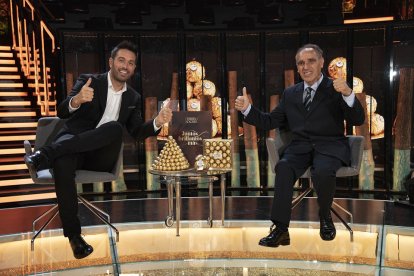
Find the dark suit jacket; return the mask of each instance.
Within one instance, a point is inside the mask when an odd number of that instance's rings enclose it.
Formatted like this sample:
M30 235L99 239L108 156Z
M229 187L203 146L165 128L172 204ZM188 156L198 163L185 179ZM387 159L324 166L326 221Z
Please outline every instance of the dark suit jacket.
M303 99L304 83L302 82L288 88L284 91L279 104L274 110L269 113L265 113L252 106L251 110L244 119L248 123L256 126L259 128L266 130L277 128L288 128L292 133L292 141L285 151L295 153L303 153L315 150L321 153L339 158L345 164L349 164L350 160L350 152L349 145L344 134L344 120L351 125L359 125L363 124L365 118L364 111L358 99L355 98L354 106L349 107L343 99L342 94L334 90L332 81L325 76L316 91L308 113L304 108Z
M59 118L68 119L56 138L68 133L73 134L78 134L90 129L94 129L103 115L106 105L108 90L108 73L96 75L81 75L73 87L67 98L58 106L57 113ZM153 119L147 122L143 122L140 111L141 103L141 96L132 88L128 86L126 91L122 94L122 98L118 122L124 125L133 138L145 138L155 134L153 124ZM90 87L94 88L94 96L92 102L83 103L77 111L70 113L68 108L70 99L78 93L89 78L90 76L92 80Z

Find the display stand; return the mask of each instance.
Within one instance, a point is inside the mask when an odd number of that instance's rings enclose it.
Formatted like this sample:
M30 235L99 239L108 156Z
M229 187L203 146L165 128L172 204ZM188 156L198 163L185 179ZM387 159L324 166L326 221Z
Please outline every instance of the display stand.
M190 170L176 171L167 171L149 170L149 173L161 176L166 179L168 198L168 214L165 220L165 225L170 228L176 221L176 235L179 236L181 213L181 178L193 178L195 177L207 179L209 192L209 216L207 220L208 226L213 227L213 209L212 205L213 197L213 182L220 177L221 201L222 205L221 212L221 225L224 226L225 199L226 179L226 174L232 170L210 170L198 171L194 169L188 169ZM174 197L174 188L175 190L176 201L175 208L175 222L174 219L173 203Z

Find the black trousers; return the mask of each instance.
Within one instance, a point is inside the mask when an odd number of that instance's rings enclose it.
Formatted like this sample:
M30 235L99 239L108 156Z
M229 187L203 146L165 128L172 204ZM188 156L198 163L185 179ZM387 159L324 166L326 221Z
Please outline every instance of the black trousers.
M276 165L276 177L274 191L275 190L270 219L274 222L279 222L288 227L291 219L291 212L293 192L293 188L294 184L298 179L306 170L311 165L311 177L318 197L319 211L320 215L329 214L335 192L336 184L336 171L343 165L342 161L332 156L325 155L312 150L311 152L296 154L291 152L285 153Z
M55 181L55 187L57 198L59 211L65 237L81 234L81 228L78 216L78 208L77 191L75 181L75 171L79 169L111 172L117 160L122 142L122 125L114 121L102 125L98 128L87 131L77 135L65 135L58 139L45 149L48 156L52 164Z

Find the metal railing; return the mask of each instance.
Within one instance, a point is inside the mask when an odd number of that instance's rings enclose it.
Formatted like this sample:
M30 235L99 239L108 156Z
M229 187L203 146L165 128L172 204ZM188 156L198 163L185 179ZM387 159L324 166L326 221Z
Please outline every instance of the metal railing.
M33 4L28 0L10 0L10 10L12 42L12 48L19 56L21 70L28 80L34 79L33 87L36 98L37 105L40 105L41 116L52 116L56 114L56 85L54 81L53 69L56 58L56 54L55 37L51 31L44 22Z

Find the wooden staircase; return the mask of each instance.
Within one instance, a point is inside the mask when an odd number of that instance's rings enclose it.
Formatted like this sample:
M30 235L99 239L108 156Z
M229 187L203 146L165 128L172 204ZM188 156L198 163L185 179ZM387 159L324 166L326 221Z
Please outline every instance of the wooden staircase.
M23 160L24 154L23 141L28 140L34 145L36 127L38 118L41 114L37 101L37 94L35 90L35 78L31 75L26 76L22 73L20 64L17 64L20 59L18 57L20 51L13 51L10 46L0 46L0 203L11 203L52 198L54 197L53 187L36 185L32 181L30 177L26 166ZM32 61L29 71L33 71L34 66ZM50 105L56 105L56 102L51 102ZM50 116L56 115L52 113Z

